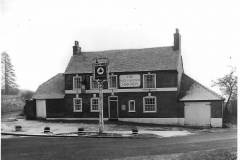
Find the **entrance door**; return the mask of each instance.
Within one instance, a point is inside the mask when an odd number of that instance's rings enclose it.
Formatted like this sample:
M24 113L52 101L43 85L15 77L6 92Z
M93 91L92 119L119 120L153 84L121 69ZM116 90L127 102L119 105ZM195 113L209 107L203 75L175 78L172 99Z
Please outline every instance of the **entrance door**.
M116 96L109 96L108 99L108 103L109 115L109 119L112 120L117 120L118 118L118 97Z
M185 102L185 119L184 121L185 125L194 126L210 126L211 114L211 110L210 103L206 102Z

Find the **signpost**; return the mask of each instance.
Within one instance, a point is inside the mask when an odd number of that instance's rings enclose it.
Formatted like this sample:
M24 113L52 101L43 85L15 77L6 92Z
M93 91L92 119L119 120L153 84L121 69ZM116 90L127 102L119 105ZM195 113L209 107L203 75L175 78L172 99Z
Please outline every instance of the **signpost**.
M107 58L103 57L101 58L96 58L94 63L93 64L93 80L97 81L99 93L99 134L103 133L104 128L103 105L103 91L102 93L103 87L103 82L108 80L108 66L109 62Z

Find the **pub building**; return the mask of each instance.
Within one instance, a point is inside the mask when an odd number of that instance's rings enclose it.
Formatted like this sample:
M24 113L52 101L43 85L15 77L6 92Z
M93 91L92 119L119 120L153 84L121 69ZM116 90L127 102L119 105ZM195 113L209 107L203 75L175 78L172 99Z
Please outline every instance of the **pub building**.
M73 54L64 73L59 73L39 86L33 97L36 102L36 113L37 117L49 120L98 120L99 116L99 95L98 84L93 77L93 67L94 59L101 57L105 57L109 59L108 72L108 81L103 82L103 112L104 120L114 120L141 123L161 124L185 126L195 126L222 127L223 105L223 98L190 77L184 72L181 51L181 37L178 29L175 30L173 46L156 47L152 48L111 50L90 52L82 52L77 40L73 47Z

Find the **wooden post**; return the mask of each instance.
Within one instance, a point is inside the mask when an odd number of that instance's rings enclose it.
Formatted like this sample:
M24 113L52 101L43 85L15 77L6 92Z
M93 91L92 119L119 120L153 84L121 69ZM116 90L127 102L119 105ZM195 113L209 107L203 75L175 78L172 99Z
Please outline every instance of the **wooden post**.
M109 62L107 57L98 57L100 58L96 58L92 59L94 60L92 67L93 71L93 77L95 81L97 81L99 93L99 134L102 134L104 129L104 124L103 107L103 83L104 81L108 81L108 66Z
M103 87L103 83L102 81L98 81L99 96L99 134L103 133L104 127L104 122L103 117L104 119L103 114L103 93L102 91Z

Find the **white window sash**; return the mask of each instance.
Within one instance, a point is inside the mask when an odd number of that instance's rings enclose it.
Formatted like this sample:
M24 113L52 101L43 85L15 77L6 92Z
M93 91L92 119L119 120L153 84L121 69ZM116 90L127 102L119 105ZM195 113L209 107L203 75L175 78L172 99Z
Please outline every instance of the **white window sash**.
M157 104L156 103L157 101L155 96L146 96L148 97L143 97L143 112L146 113L153 113L157 112ZM147 105L145 104L146 100L144 100L149 98L153 98L154 100L154 104L147 104ZM146 111L145 107L148 105L155 105L154 106L154 110L152 111Z
M99 98L91 98L91 112L99 112ZM93 104L93 100L97 100L98 102L98 110L94 110L93 108L94 107L92 106L97 104Z
M154 73L152 74L143 74L143 88L148 89L152 89L145 86L145 76L149 75L153 75L154 79L154 87L152 88L156 88L156 74Z
M73 90L81 89L81 76L74 76L73 79ZM79 81L80 85L79 83L80 88L77 88L78 84L75 83L78 83L77 79L79 78L80 80Z
M74 112L82 112L82 98L73 98L73 106ZM80 105L80 110L76 109L76 105ZM80 104L76 104L76 100L80 100Z
M117 89L117 85L118 84L117 81L117 75L110 75L109 78L108 88L111 89ZM115 85L116 87L113 87L110 85L112 84L111 81L112 79L110 78L115 77L116 78L116 82Z
M128 107L128 111L131 112L135 112L135 100L129 100ZM131 110L131 103L132 101L134 105L132 106L134 106L134 110Z
M98 90L98 88L93 88L93 76L90 76L90 89L93 90Z

